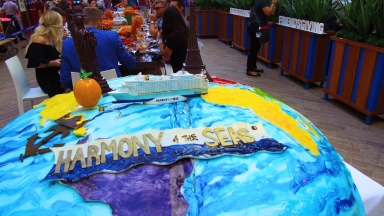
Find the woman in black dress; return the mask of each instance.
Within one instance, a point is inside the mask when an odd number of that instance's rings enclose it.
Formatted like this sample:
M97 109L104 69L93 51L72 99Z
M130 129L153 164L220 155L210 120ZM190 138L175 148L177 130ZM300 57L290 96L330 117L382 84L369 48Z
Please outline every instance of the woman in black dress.
M169 7L164 11L163 18L162 31L158 34L159 42L159 47L162 54L165 58L170 58L170 63L175 73L183 68L183 64L185 61L187 52L189 31L180 13L177 8L173 7Z
M251 43L250 52L249 50L247 61L247 68L246 75L256 77L260 76L259 72L265 72L261 69L257 68L256 63L257 55L260 49L261 45L257 36L256 38L256 33L259 32L259 28L264 26L268 24L268 17L273 14L274 8L276 7L278 0L272 0L271 6L268 0L252 0L250 12L250 16L249 21L247 28Z
M36 28L34 33L31 37L30 42L26 49L26 58L28 59L27 68L35 68L37 82L44 93L46 93L50 97L63 93L65 89L61 86L59 72L61 64L60 63L60 58L62 47L62 26L63 22L60 13L49 10L44 12L39 21L40 25Z

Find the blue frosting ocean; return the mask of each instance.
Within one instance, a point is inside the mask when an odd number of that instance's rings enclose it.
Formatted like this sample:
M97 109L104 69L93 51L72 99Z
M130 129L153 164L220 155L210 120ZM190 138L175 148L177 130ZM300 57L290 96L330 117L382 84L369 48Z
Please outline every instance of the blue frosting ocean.
M231 156L226 156L210 160L195 160L193 173L186 180L182 188L184 196L189 205L188 215L309 215L360 215L365 215L364 208L359 194L349 172L343 164L343 160L320 131L315 129L322 137L318 138L312 134L313 139L317 141L320 153L319 157L313 157L294 140L276 127L254 115L252 111L239 108L218 106L206 103L201 103L200 99L194 99L189 102L192 126L206 126L229 125L239 121L255 124L261 122L267 132L279 142L290 147L283 154L275 154L259 152L246 158ZM285 105L281 104L282 109L291 116L299 121L304 121L311 125L311 123L300 114ZM304 123L300 126L305 128Z
M251 110L239 108L213 105L205 102L199 98L194 98L186 103L182 102L155 106L112 104L113 97L105 96L98 105L108 106L107 110L101 113L97 111L86 111L86 119L98 116L87 124L89 141L99 138L109 138L123 134L130 134L150 130L158 130L206 126L229 125L241 121L253 124L261 122L269 134L278 142L290 147L281 153L258 152L248 157L226 156L209 160L195 160L192 175L187 178L182 187L184 197L189 205L188 215L308 215L309 211L311 215L364 215L364 208L360 197L349 172L344 165L341 158L324 136L317 140L321 156L314 158L297 143L286 134L266 121L255 116ZM28 157L21 163L19 159L20 154L24 154L27 138L37 133L42 137L46 136L45 131L56 123L48 120L42 128L39 124L40 119L38 115L42 108L38 108L25 113L11 122L0 131L0 215L111 215L112 211L108 204L96 201L84 201L77 191L56 181L41 181L50 171L54 162L54 154L50 153ZM80 139L72 134L60 139L58 135L43 146L50 147L57 143L76 144ZM294 110L282 104L282 108L293 117L302 121L309 122Z

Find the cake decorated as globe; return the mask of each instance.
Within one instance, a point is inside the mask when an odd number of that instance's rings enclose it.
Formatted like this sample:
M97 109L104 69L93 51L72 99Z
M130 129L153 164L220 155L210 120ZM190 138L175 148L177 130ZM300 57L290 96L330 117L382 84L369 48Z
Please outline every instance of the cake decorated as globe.
M365 215L363 204L349 171L344 164L343 160L320 130L299 113L277 99L258 89L238 84L233 85L209 83L208 94L178 102L152 105L137 103L120 103L111 95L105 94L95 108L85 109L77 104L72 93L56 96L43 102L11 122L0 131L0 184L2 201L0 208L0 215L309 215L359 215ZM110 87L117 90L134 76L107 81Z
M73 93L62 94L46 100L7 124L0 132L0 215L149 215L355 215L365 215L363 203L349 171L338 154L321 131L299 113L277 99L258 89L238 84L226 84L208 83L202 76L172 77L168 79L154 76L137 82L136 77L119 78L107 81L102 77L98 68L95 47L97 43L93 35L82 27L82 14L75 14L70 20L70 28L81 63L86 72L92 71L104 94L96 106L86 108L79 105Z

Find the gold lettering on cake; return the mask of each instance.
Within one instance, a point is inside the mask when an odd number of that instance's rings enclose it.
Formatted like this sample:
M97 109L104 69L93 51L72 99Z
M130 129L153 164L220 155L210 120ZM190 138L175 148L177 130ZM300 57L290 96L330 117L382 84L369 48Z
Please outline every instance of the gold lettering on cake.
M99 147L94 145L90 145L89 147L88 145L87 160L87 167L91 167L92 165L92 158L95 158L95 165L99 165L100 163L100 157L98 153L99 149Z
M225 128L223 127L218 127L214 129L215 132L222 146L230 146L234 144L231 142L225 142L225 140L229 139L229 136L225 135L227 134L223 134L220 132L225 132Z
M197 140L197 136L194 134L190 134L192 135L183 135L182 138L184 138L185 143L187 141L193 141Z
M70 168L69 169L70 171L73 170L73 169L78 161L82 162L81 163L81 167L84 168L86 168L86 162L85 160L83 151L81 147L79 148L78 148L72 161L71 162Z
M133 148L131 140L128 138L124 138L119 141L118 149L119 155L123 158L127 158L131 156L132 154L132 150ZM126 152L125 154L124 148L124 144L126 144L128 148L127 154Z
M238 140L236 139L238 139L245 143L248 140L244 139L244 136L239 135L239 133L235 131L232 127L228 127L228 131L231 138L234 144L238 144Z
M60 173L61 166L64 162L64 168L63 172L68 172L68 171L70 164L71 160L72 150L68 150L67 153L66 157L67 158L63 159L64 151L60 151L59 154L56 164L55 170L54 174Z
M136 157L138 156L138 147L142 149L142 151L146 154L150 154L150 148L148 144L148 142L147 142L143 145L136 136L133 136L131 137L133 149L133 156ZM145 139L145 137L147 136L143 135L143 139Z
M105 142L101 142L101 154L100 163L106 163L106 156L105 152L108 151L108 152L112 152L113 156L113 160L118 160L118 157L117 152L118 154L116 147L116 141L114 140L113 139L109 145L108 146Z
M202 135L207 138L210 139L214 140L213 141L212 145L210 142L206 141L205 142L204 141L205 145L212 147L217 147L218 145L218 141L215 137L208 134L209 133L214 133L214 130L210 128L206 128L205 130L204 128Z
M179 143L179 139L177 135L176 134L173 140L174 143Z
M119 160L119 155L121 158L138 157L139 155L139 148L147 155L151 154L151 148L156 147L156 153L162 153L162 142L164 135L167 132L160 131L157 137L150 133L139 135L143 137L141 139L134 135L129 135L121 136L118 138L107 140L96 141L85 146L74 146L69 150L67 150L66 156L64 159L64 151L58 151L56 166L54 172L55 174L60 173L62 164L64 164L63 173L65 173L74 169L77 162L81 162L81 168L85 168L99 165L107 162L106 158L106 154L110 154L112 153L114 161ZM217 148L219 144L223 147L237 145L241 142L245 144L255 142L255 137L245 128L241 128L237 130L232 127L217 127L209 128L207 127L203 129L202 134L206 139L203 143L208 146ZM191 142L199 139L195 132L191 133L186 132L181 138L185 142ZM178 143L180 136L176 135L175 136L172 141ZM87 148L87 158L84 157L83 148ZM74 158L72 160L72 152L76 150ZM165 137L173 137L175 134L169 134ZM109 145L105 142L110 141ZM95 162L93 165L93 158Z
M247 133L249 133L249 131L248 130L244 128L240 128L238 131L238 134L242 137L243 137L242 141L245 143L251 143L255 141L255 138Z
M162 152L162 140L164 133L165 132L160 132L158 137L157 139L151 134L145 134L146 138L147 136L155 145L157 153ZM145 137L144 140L145 145L148 145L148 141Z

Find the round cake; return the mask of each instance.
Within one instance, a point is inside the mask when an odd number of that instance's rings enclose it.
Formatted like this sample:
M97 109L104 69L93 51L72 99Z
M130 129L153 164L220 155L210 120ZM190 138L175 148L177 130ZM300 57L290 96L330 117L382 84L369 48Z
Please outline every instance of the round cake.
M59 95L44 101L33 109L13 120L0 131L0 199L0 215L200 215L365 215L363 204L352 178L341 157L335 150L321 131L299 113L277 99L258 89L238 84L220 84L210 83L207 94L181 102L153 105L134 103L119 103L111 95L105 95L94 109L84 109L77 104L72 93ZM126 77L108 81L111 88L119 89L122 83L132 78Z

